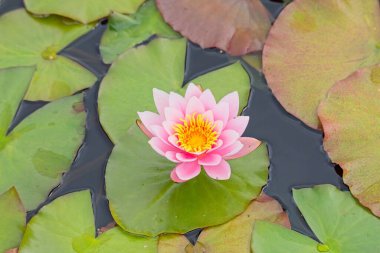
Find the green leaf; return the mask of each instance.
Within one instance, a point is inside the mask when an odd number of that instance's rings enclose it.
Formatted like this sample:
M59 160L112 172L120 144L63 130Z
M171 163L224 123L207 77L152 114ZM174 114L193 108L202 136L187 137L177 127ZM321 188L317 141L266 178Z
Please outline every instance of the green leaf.
M0 112L5 116L0 118L0 192L7 190L12 186L16 187L25 206L29 210L36 208L38 204L44 200L51 189L59 183L62 173L68 170L84 137L85 114L82 109L82 95L78 95L61 99L51 103L39 109L22 121L7 135L8 129L20 102L28 87L29 82L32 77L34 69L29 67L0 69L0 90L4 93L0 94Z
M97 238L94 237L95 230L93 210L92 209L91 196L89 191L81 191L62 196L40 210L38 214L31 219L27 226L25 234L20 246L19 253L49 253L53 252L76 253L112 253L116 252L135 253L152 253L156 252L157 244L157 239L153 238L146 238L134 236L125 232L118 228L114 228L102 234Z
M0 68L5 68L23 66L37 66L37 70L29 88L25 96L26 100L45 100L47 101L70 95L91 85L96 81L96 77L86 69L77 63L63 56L56 55L64 48L76 39L90 30L93 26L87 26L75 24L68 25L61 19L57 17L38 18L30 16L25 10L19 9L0 16L0 29L2 33L0 37Z
M294 190L294 198L301 212L309 225L321 243L319 243L307 237L290 230L285 229L276 225L260 222L255 225L253 236L253 252L258 253L282 253L285 248L290 252L301 253L316 253L320 252L343 253L354 253L361 252L376 253L380 251L380 220L356 202L349 192L342 192L331 185L320 185L313 188L307 188Z
M86 24L97 20L101 18L109 15L113 12L126 13L134 13L138 8L145 0L84 0L80 1L74 0L25 0L26 7L29 11L33 13L46 15L47 14L55 14L70 18L81 22Z
M116 145L108 162L106 176L107 195L109 199L111 211L118 224L129 232L153 236L163 233L183 233L196 228L221 224L231 219L245 210L250 201L258 195L267 178L268 159L266 145L262 145L255 151L244 157L228 161L232 169L232 175L229 180L221 181L211 179L203 172L196 178L184 183L178 184L173 182L170 177L170 172L176 165L155 152L148 143L148 139L136 125L128 130L124 140Z
M343 79L360 68L373 65L380 62L380 9L378 0L359 1L355 0L326 0L322 1L308 0L292 1L281 13L270 32L263 51L263 69L269 86L276 97L286 110L302 120L308 125L315 128L321 127L317 114L317 108L320 102L326 95L329 89L338 81Z
M1 212L0 219L0 252L4 252L9 249L18 247L25 229L26 223L26 212L15 188L12 188L0 195L0 208Z
M380 217L380 158L378 154L380 143L380 64L357 71L347 78L337 83L329 92L327 98L322 101L319 110L319 116L325 132L324 143L324 148L328 153L333 162L337 163L344 169L343 178L346 184L348 184L352 193L362 204L371 209L374 214Z
M180 37L163 19L157 8L154 0L150 0L140 7L140 8L136 14L130 16L117 13L112 14L109 20L109 25L102 38L100 46L100 50L104 63L111 63L122 53L128 49L144 41L153 35L157 35L161 37L172 38L176 38Z
M220 253L230 253L234 252L245 253L250 253L252 233L252 228L257 221L264 220L271 222L275 222L289 227L290 226L288 218L281 206L277 201L263 194L259 198L251 202L247 209L241 214L227 223L217 226L204 229L198 238L196 245L193 246L183 235L164 235L159 238L159 253L167 253L190 252L190 248L195 252Z

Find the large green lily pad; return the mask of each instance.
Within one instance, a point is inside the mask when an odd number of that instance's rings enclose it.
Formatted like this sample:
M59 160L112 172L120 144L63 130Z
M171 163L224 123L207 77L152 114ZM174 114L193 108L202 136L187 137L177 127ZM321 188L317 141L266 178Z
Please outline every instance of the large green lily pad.
M71 95L76 92L90 86L96 81L96 77L86 69L77 63L61 55L57 55L63 48L67 46L76 39L90 30L93 26L88 26L76 24L69 25L61 19L57 17L37 18L30 15L23 9L19 9L0 16L0 28L1 32L0 41L0 68L4 68L22 66L37 66L37 70L25 95L25 99L30 100L41 100L50 101L65 96Z
M343 178L346 184L348 184L353 195L358 198L360 202L372 210L374 214L380 217L380 159L379 155L380 139L380 65L376 65L356 72L346 79L336 84L330 91L327 97L321 104L319 108L319 115L325 132L324 143L325 148L333 162L337 163L344 169Z
M321 252L340 253L356 253L361 252L372 253L376 253L380 252L380 220L356 202L349 192L342 192L331 185L320 185L313 188L306 188L293 191L295 201L310 227L321 243L296 232L271 223L260 221L255 224L253 235L253 246L252 248L254 253L283 253L285 248L287 252L298 253L317 253Z
M0 208L1 212L0 219L0 252L4 252L7 250L18 247L25 229L26 223L26 212L22 203L15 188L12 188L0 195Z
M81 22L86 24L99 19L105 17L109 15L115 11L121 13L134 13L138 8L145 0L83 0L79 1L75 0L24 0L26 8L31 12L38 14L55 14L70 18Z
M0 145L0 193L15 185L27 210L33 209L46 198L50 190L59 183L62 173L68 170L84 137L85 114L83 110L82 95L78 95L61 99L51 103L39 109L22 121L7 135L8 130L19 104L27 89L34 72L34 68L28 67L1 69L0 72Z
M219 226L211 227L204 229L198 238L197 242L194 246L182 235L164 235L160 237L158 251L160 253L181 253L192 252L191 249L195 252L220 253L230 253L234 252L245 253L251 253L251 248L252 228L256 221L260 220L264 220L277 223L285 226L290 227L289 221L287 215L283 210L280 204L275 200L263 194L258 199L253 201L244 212L232 220Z
M97 238L94 237L95 231L93 209L92 210L91 196L89 191L81 191L62 196L40 210L38 214L31 219L27 226L26 231L20 246L19 253L49 253L53 252L72 253L113 253L117 252L134 253L155 253L157 250L157 238L147 238L134 236L123 231L119 228L113 228L102 234Z
M329 89L338 81L343 79L360 68L373 65L380 62L380 9L378 0L359 1L355 0L325 0L321 1L309 0L298 0L290 3L281 13L270 32L263 51L263 69L269 85L274 94L287 111L299 118L308 125L315 128L320 127L320 123L317 116L317 108L320 102L326 95Z
M169 38L178 38L180 35L175 32L163 19L157 8L154 0L150 0L141 6L137 13L133 15L126 15L115 13L110 16L107 29L102 38L100 46L100 50L104 63L111 63L122 53L128 49L146 40L153 35Z

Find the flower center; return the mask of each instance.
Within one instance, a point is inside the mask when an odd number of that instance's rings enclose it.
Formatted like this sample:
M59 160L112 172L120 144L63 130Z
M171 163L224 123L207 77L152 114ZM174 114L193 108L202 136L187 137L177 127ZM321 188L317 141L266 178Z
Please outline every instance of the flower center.
M185 119L180 120L184 123L176 124L173 128L178 139L178 145L186 151L196 153L205 151L210 150L217 140L219 136L218 132L214 130L215 124L206 119L204 119L203 115L199 114L197 115L193 114L191 115L186 115Z

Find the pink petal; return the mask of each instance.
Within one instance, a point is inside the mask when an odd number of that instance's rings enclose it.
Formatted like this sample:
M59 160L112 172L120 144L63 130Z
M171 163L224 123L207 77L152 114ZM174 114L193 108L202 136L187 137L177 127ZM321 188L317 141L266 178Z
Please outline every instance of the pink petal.
M153 137L154 136L145 126L142 122L141 120L136 120L136 123L140 129L149 139Z
M149 143L154 150L159 154L163 156L165 156L165 153L168 151L176 151L176 148L171 145L167 144L161 140L161 139L157 137L153 137L153 138L149 140Z
M144 126L151 132L151 128L149 128L153 125L160 125L162 121L161 116L156 113L154 113L149 111L145 111L143 112L138 112L138 116L139 116Z
M206 153L210 153L218 149L223 145L223 141L219 139L220 140L217 140L216 144L213 145L215 146Z
M174 168L171 172L171 176L170 174L172 180L177 183L181 183L186 181L187 180L182 180L177 176L176 171Z
M173 145L175 147L180 148L178 145L178 138L176 136L172 135L168 137L168 139L169 143Z
M223 123L223 125L226 125L228 120L229 114L229 106L228 104L224 102L219 102L213 110L215 122L217 120L221 120Z
M204 165L204 166L208 165L209 166L213 166L217 165L221 162L222 158L220 155L216 154L204 154L206 155L202 155L199 159L198 157L198 162L200 165Z
M185 109L186 102L184 98L180 95L174 92L170 92L169 97L169 106L171 107L181 109L179 110L184 111Z
M229 179L231 175L231 171L229 163L222 159L220 163L221 164L219 164L215 166L204 166L204 168L208 176L214 179L219 180L225 180Z
M204 91L199 98L199 99L203 104L204 105L206 110L209 110L215 107L216 105L216 101L214 96L210 90L208 89Z
M153 95L155 104L158 112L162 115L164 114L164 109L169 106L169 94L161 90L154 88L153 91Z
M224 127L224 125L222 121L220 120L218 120L214 122L215 128L214 126L214 130L218 132L219 134L223 131Z
M261 143L262 142L254 138L248 137L242 137L238 140L244 145L243 147L239 152L233 155L224 157L224 159L229 160L234 159L245 156L246 155L255 150Z
M176 159L180 161L181 162L191 162L196 160L197 159L196 156L188 153L176 153Z
M209 121L210 122L214 122L213 112L210 110L209 110L204 113L203 114L204 119Z
M185 115L179 110L175 108L170 107L166 107L168 108L165 108L165 117L167 121L172 121L178 123L179 123L182 121L180 120L185 118Z
M237 117L239 110L239 96L237 91L230 93L225 96L221 99L219 103L223 102L228 104L229 106L229 119L231 119Z
M172 121L166 121L162 122L162 125L168 134L171 135L175 133L174 129L173 128L176 123Z
M240 141L236 141L235 143L225 148L222 148L215 151L215 152L223 157L228 157L233 155L240 151L244 146Z
M176 173L179 179L183 180L187 180L191 179L195 177L200 174L201 169L200 165L196 162L190 162L188 163L181 163L177 165L175 169L176 171Z
M165 157L169 160L175 163L179 163L179 162L176 158L176 152L172 151L168 151L165 153Z
M238 140L240 136L236 131L232 130L224 130L220 136L219 138L223 141L223 145L222 148L225 148L233 144Z
M158 137L163 141L168 144L168 139L169 135L168 134L163 127L157 125L153 125L152 127L151 125L151 132L152 132L154 136Z
M185 98L187 101L191 98L195 96L196 97L200 97L200 96L202 93L201 89L193 83L189 83L186 91Z
M202 114L205 112L205 108L201 101L196 97L191 97L186 107L186 115L192 115L193 113Z
M241 135L243 134L249 122L249 116L239 116L235 118L230 120L229 121L227 124L226 129L230 129L235 131Z

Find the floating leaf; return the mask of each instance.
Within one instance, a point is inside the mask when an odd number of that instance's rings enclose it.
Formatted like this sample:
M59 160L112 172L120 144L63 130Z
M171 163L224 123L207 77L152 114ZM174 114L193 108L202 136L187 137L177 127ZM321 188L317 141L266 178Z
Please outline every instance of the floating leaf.
M269 85L276 97L285 108L308 125L315 128L320 127L320 123L317 116L317 107L328 91L336 82L345 78L359 68L380 62L380 9L378 0L359 1L355 0L326 0L322 1L308 0L301 0L290 3L282 12L270 32L263 53L263 69Z
M191 248L195 252L220 253L229 253L233 252L246 253L250 253L251 244L252 230L254 223L259 220L264 220L281 224L288 227L290 226L288 218L281 206L277 201L263 194L258 199L253 201L244 212L232 220L220 226L206 228L201 233L195 246L191 245L183 235L165 235L160 237L159 242L159 253L187 253ZM198 251L194 250L197 248L201 249Z
M81 22L86 24L92 22L109 15L113 12L126 13L134 13L138 8L145 0L83 0L79 1L75 0L25 0L25 5L28 10L33 13L46 15L47 14L55 14L70 18Z
M0 252L4 252L15 247L18 247L25 229L26 223L26 212L15 188L11 188L6 192L0 195L0 208L1 212L0 219Z
M380 252L380 220L358 204L349 192L342 192L331 185L322 185L312 188L293 190L294 198L300 210L314 233L321 243L316 242L310 238L293 231L271 223L260 221L255 224L253 235L253 253L283 253L285 248L287 252L298 253L317 253L322 252L345 253L356 253L361 252L372 253L376 253Z
M58 184L61 176L70 166L83 139L84 135L85 113L76 108L82 104L82 95L78 95L61 99L46 105L36 111L21 122L8 134L8 130L19 104L27 89L34 72L34 68L28 67L19 67L0 70L0 153L0 193L15 185L25 206L28 210L36 208L38 204L44 200L51 188Z
M62 20L56 17L39 18L31 17L24 9L19 9L0 16L0 28L1 32L0 41L0 68L4 68L22 66L37 66L37 70L32 80L29 88L25 96L26 100L53 100L61 97L70 95L91 85L96 81L96 77L86 69L77 63L65 57L57 54L67 45L91 29L93 27L75 24L71 25L65 24Z
M95 230L90 191L82 191L60 197L41 209L38 214L31 219L27 226L26 231L18 253L49 253L53 252L76 253L113 253L117 252L134 253L155 253L157 250L157 239L153 238L147 238L134 236L123 231L119 228L113 228L102 234L97 238L94 237Z
M259 0L242 0L238 1L232 0L157 0L158 7L164 18L175 30L180 32L183 36L205 48L216 47L228 52L232 55L242 55L254 51L261 50L271 25L271 18L269 13Z
M103 36L101 42L100 49L104 63L111 63L122 53L128 49L146 40L153 35L157 35L161 37L174 38L178 38L179 36L170 26L165 23L156 7L154 0L149 0L139 9L137 13L131 16L124 15L117 13L112 14L109 20L108 27Z
M348 184L353 195L358 198L361 203L370 208L375 215L380 216L380 158L378 154L380 143L380 65L371 67L360 70L348 77L348 78L337 83L330 91L327 98L322 102L319 108L319 114L325 133L324 146L333 162L337 163L344 169L343 178L346 184Z

